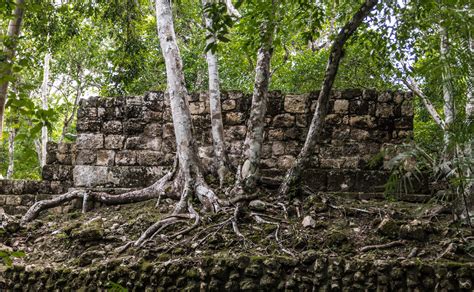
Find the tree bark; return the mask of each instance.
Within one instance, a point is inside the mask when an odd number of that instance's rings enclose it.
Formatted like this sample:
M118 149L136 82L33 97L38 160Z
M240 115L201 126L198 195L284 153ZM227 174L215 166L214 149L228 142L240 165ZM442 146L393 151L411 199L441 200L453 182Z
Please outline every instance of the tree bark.
M261 28L262 32L262 43L257 54L257 61L255 69L255 76L250 115L247 125L247 131L243 149L244 161L241 167L240 176L240 185L248 192L253 190L259 177L259 167L261 156L261 150L264 137L265 116L267 108L268 96L268 89L270 78L270 66L272 54L273 36L275 28L275 23L271 20L267 20L267 22L263 23ZM275 0L272 5L276 5Z
M5 46L4 51L6 58L5 62L12 64L15 55L17 43L18 38L20 34L20 30L24 13L24 0L16 0L16 6L13 15L13 17L10 21L8 27L7 36L11 41L11 46ZM3 132L3 126L5 107L8 90L9 81L0 82L0 139ZM12 70L10 66L9 68L2 72L2 76L8 76L12 74Z
M327 114L330 94L338 69L340 61L343 56L343 51L344 45L349 38L354 33L378 2L378 0L366 0L364 3L353 16L349 22L345 24L336 37L331 47L330 54L323 83L317 102L316 108L304 145L293 166L288 172L279 190L280 194L287 195L290 189L294 187L300 178L301 172L307 165L324 125L324 122Z
M49 52L45 54L44 61L43 79L41 89L41 95L42 109L47 111L48 107L49 85L50 63L51 58L51 54ZM41 157L40 164L41 168L46 165L46 161L48 136L48 129L45 125L42 127L41 142Z
M446 127L445 122L443 119L436 110L435 108L428 98L419 88L415 81L410 78L407 78L402 80L405 85L411 90L412 90L414 94L420 97L426 109L429 113L438 126L444 131L445 131Z
M161 49L165 62L167 77L167 84L169 96L177 147L177 154L179 165L179 172L178 177L182 177L184 181L183 191L181 196L180 209L186 210L186 198L193 190L203 205L205 209L210 211L218 209L217 197L207 185L202 174L201 163L198 157L194 139L192 123L188 101L188 95L185 84L182 61L176 39L174 28L170 3L168 0L156 0L156 8L157 26Z
M209 85L209 97L211 121L211 128L213 143L215 163L221 187L223 186L226 174L229 174L228 165L229 165L227 156L225 151L224 132L223 127L221 105L220 82L218 68L218 61L216 52L212 52L212 50L208 50L206 53L206 57L208 65ZM207 30L206 44L211 44L217 41L216 39L209 30L212 26L213 25L212 20L207 13L204 13L205 26ZM205 7L209 0L202 0L203 7Z
M444 132L444 140L445 146L444 155L445 159L447 154L447 148L450 142L450 134L449 132L450 126L453 122L455 117L454 101L453 96L452 79L449 67L447 61L447 57L449 53L449 49L448 36L445 28L441 27L440 30L440 57L442 65L442 85L444 104L443 103L444 115L445 116L444 120L446 128Z
M14 171L14 141L16 134L16 129L12 127L11 128L9 132L8 146L9 145L8 150L9 148L8 155L8 165L6 177L7 179L11 179L13 175Z

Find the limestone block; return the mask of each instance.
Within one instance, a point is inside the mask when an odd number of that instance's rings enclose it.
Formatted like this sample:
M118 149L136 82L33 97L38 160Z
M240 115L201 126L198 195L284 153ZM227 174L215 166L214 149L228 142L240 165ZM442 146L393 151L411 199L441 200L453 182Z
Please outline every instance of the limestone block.
M304 114L297 114L295 115L296 121L296 126L299 127L307 127L308 125L307 116Z
M158 151L147 150L143 150L141 151L137 151L137 161L138 165L143 166L159 166L163 160L163 153L162 153Z
M328 125L332 125L332 126L341 124L343 119L343 116L339 114L328 114L325 118L325 123Z
M229 112L224 114L224 124L229 125L238 125L243 123L244 121L244 114L239 112Z
M351 139L353 139L357 141L364 141L369 139L370 135L370 134L368 131L360 129L352 129L350 133Z
M165 112L161 111L156 111L148 110L144 112L142 116L144 120L149 121L161 121L163 120L165 115L168 117L169 115L169 119L168 120L172 119L171 118L169 111L167 109ZM164 110L166 109L161 109Z
M288 114L278 114L280 115L276 115L273 120L273 127L280 128L280 127L283 128L291 127L295 125L295 119L294 115Z
M284 142L276 141L272 143L272 154L276 156L282 155L285 154L285 144Z
M76 143L78 149L98 149L103 148L104 140L104 138L102 134L80 133L82 134L78 134L77 138Z
M266 159L266 158L270 158L272 154L272 146L264 143L264 145L262 145L261 156L261 158Z
M244 125L240 125L236 126L230 126L226 129L224 131L224 135L226 139L233 140L240 139L244 139L246 134L246 126Z
M131 165L135 165L137 161L136 155L137 157L137 153L136 151L128 150L121 150L123 151L118 151L115 156L115 165L126 165L124 166Z
M288 95L284 97L284 109L286 112L293 113L305 113L308 99L308 94L304 94L302 95Z
M121 135L106 135L104 138L105 149L121 149L124 147L124 143L125 137Z
M288 170L289 169L293 166L296 160L296 159L294 156L290 155L285 155L281 157L280 156L278 164L280 169Z
M93 119L97 117L98 117L98 112L96 107L90 107L82 106L78 108L77 113L77 117L79 120L84 119Z
M110 167L108 172L107 179L107 185L115 187L137 187L137 188L149 186L162 176L165 172L163 167L126 166L122 166L118 167L116 166L114 167Z
M99 121L93 120L78 120L76 124L76 129L78 133L90 132L94 133L95 132L99 132L101 128L101 124Z
M5 205L16 206L21 205L21 196L19 195L5 195Z
M350 123L349 121L350 126L360 128L366 128L371 129L375 127L376 127L375 118L369 115L364 115L362 116L354 116L350 117Z
M206 109L206 102L190 102L189 107L191 115L192 114L201 114L205 113Z
M164 138L174 137L174 128L172 123L167 123L162 126L163 138L166 139Z
M149 110L156 111L161 111L163 110L164 102L163 104L164 97L164 93L162 92L148 92L144 94L143 102L144 100L144 104Z
M141 136L130 136L126 138L124 149L134 150L139 149L144 149L144 145L143 147L142 142Z
M101 150L97 151L97 160L96 165L110 166L114 165L115 159L115 152L112 150Z
M107 172L108 167L104 166L96 166L76 165L73 170L74 178L74 187L92 187L102 185L108 183Z
M244 94L242 92L238 91L230 91L226 92L226 94L229 99L239 99L243 98Z
M141 96L127 96L126 98L125 96L126 105L142 105L143 103L143 97Z
M334 101L334 107L333 109L334 113L345 114L347 114L349 110L349 101L344 99L338 99Z
M161 137L162 135L162 125L159 123L150 123L146 125L144 129L144 135L150 137Z
M378 96L377 101L380 103L386 103L392 101L393 97L391 92L384 92L382 93Z
M103 123L103 133L108 134L121 134L123 130L123 126L121 121L117 120L110 120L112 121L107 121Z
M392 104L386 103L379 103L377 106L375 115L378 117L387 118L392 117L394 112L394 107Z
M369 102L366 100L357 99L353 100L350 100L349 105L349 111L351 114L362 115L367 115L369 110Z
M123 132L128 135L137 135L143 133L144 128L146 124L147 123L143 120L141 119L137 119L133 118L135 119L130 119L124 122L123 125Z
M413 105L411 101L409 101L405 100L402 105L401 108L401 115L405 117L413 117L414 114L413 109Z
M222 103L222 110L225 111L230 111L236 109L236 101L232 99L227 99L229 100L224 100Z
M285 154L296 155L298 155L301 150L302 146L298 141L288 141L286 144L285 150Z
M87 149L83 149L78 151L75 162L78 165L90 165L95 163L96 161L96 151L94 150Z
M279 141L284 140L285 136L285 132L281 129L272 129L268 131L268 139L272 141Z

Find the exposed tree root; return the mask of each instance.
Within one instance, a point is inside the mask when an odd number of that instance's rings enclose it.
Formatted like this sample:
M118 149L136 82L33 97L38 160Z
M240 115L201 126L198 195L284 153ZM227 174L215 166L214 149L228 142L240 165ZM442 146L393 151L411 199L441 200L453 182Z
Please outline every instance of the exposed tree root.
M406 241L402 240L397 240L399 241L395 241L384 244L374 245L370 245L362 247L359 250L362 252L364 252L376 249L385 249L397 246L404 245Z
M164 194L169 183L173 177L175 172L175 167L173 169L152 185L143 189L133 191L117 195L112 195L104 193L97 193L84 190L74 190L58 196L52 199L39 201L34 204L30 208L21 219L22 223L27 223L37 218L42 211L56 207L76 199L83 199L83 211L87 210L86 206L88 201L94 201L110 205L126 204L140 202L156 198ZM165 193L168 195L172 193Z

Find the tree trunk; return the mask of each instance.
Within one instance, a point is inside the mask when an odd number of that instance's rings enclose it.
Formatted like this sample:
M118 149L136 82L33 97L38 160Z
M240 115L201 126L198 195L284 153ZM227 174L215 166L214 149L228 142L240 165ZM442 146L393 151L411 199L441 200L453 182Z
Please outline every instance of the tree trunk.
M47 111L48 107L49 85L50 63L51 58L51 54L49 52L45 54L44 60L44 64L43 79L41 89L41 95L42 109ZM46 165L46 157L48 137L48 129L45 125L42 127L41 142L41 157L40 164L41 168Z
M343 49L344 45L349 38L357 29L375 6L379 0L366 0L365 2L353 16L351 20L345 24L336 37L331 47L330 54L322 87L318 98L315 112L303 147L294 165L288 172L283 183L280 188L280 194L287 195L290 189L294 187L296 182L300 179L301 172L307 165L321 132L323 128L328 109L330 93L332 87L336 76L340 61L343 56Z
M240 176L240 181L241 185L247 192L251 192L254 188L259 177L259 167L261 156L261 152L264 135L265 117L267 108L268 96L268 89L270 77L270 66L272 54L273 36L275 28L275 24L273 20L268 20L262 26L262 43L257 54L257 61L255 71L255 76L250 115L247 125L247 131L243 149L244 161L241 167Z
M188 94L186 89L181 56L177 45L172 16L171 6L169 0L156 0L156 8L157 26L161 49L165 62L167 77L167 83L177 148L177 154L179 166L179 172L178 177L182 177L183 181L183 191L177 212L185 210L187 205L187 197L193 190L205 208L211 211L218 208L217 198L207 185L203 177L201 167L201 163L198 157L194 139L192 123L188 101Z
M442 66L442 86L444 103L443 107L445 116L444 120L446 128L444 132L444 142L445 146L443 158L447 159L447 149L449 145L450 141L450 126L453 122L455 117L454 101L453 96L452 80L450 70L447 62L447 57L449 53L448 35L445 29L442 26L440 29L440 55Z
M9 132L9 136L8 143L9 147L8 156L8 162L9 160L6 177L7 179L11 179L13 175L14 169L14 141L16 134L16 129L12 127Z
M76 94L71 114L68 117L66 113L63 125L63 127L59 141L60 142L64 141L65 136L68 132L71 124L76 114L80 98L81 98L82 94L82 72L78 72L78 84L76 90Z
M218 61L216 52L212 52L212 50L208 50L206 53L206 57L208 65L209 85L209 97L211 121L211 129L213 141L214 154L215 163L221 187L223 186L225 177L228 172L228 159L225 150L224 134L221 107L220 82L218 68ZM212 20L207 13L204 13L204 17L206 29L210 29L212 26ZM213 43L217 41L210 31L207 31L206 43L209 44ZM206 0L202 0L203 8L209 2Z
M15 56L17 41L19 35L24 12L24 0L16 0L16 6L13 14L13 18L11 19L8 26L7 37L12 39L11 46L5 46L4 51L6 57L5 62L11 65ZM8 90L9 81L0 82L0 139L3 132L3 122L4 118L5 106ZM9 68L2 72L2 76L8 76L12 74L12 70L10 66Z

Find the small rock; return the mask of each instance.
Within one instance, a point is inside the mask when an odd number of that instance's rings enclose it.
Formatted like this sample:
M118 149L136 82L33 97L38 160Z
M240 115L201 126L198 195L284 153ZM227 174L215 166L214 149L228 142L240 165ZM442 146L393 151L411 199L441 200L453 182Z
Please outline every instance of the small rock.
M392 219L389 217L385 217L380 223L377 228L377 232L381 234L392 238L396 238L398 236L400 228L398 224Z
M249 203L249 207L251 210L260 211L264 211L266 208L266 203L260 200L254 200Z
M311 216L308 216L304 217L304 218L302 222L303 227L308 228L308 227L315 228L316 226L316 222Z
M400 238L413 240L422 241L422 242L427 240L429 236L429 234L433 232L433 230L429 222L425 222L418 220L413 220L408 224L402 225L400 228Z

